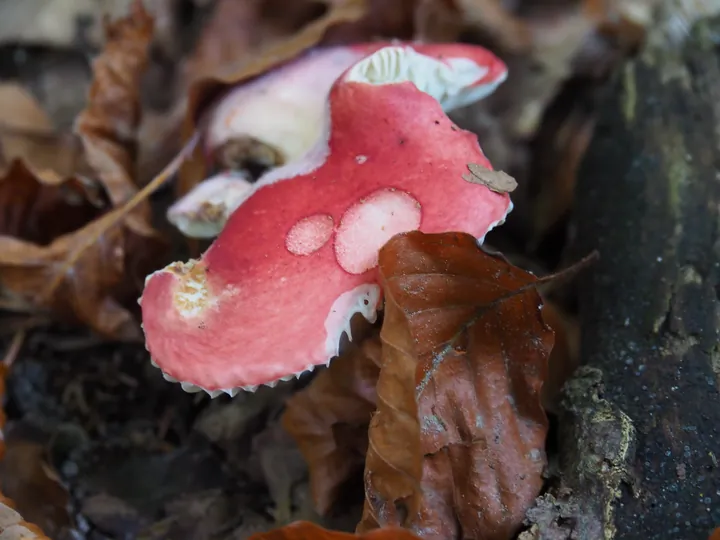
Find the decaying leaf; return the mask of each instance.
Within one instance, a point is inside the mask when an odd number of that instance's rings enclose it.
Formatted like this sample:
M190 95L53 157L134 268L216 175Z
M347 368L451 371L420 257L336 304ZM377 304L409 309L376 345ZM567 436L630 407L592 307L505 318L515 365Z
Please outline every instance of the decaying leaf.
M25 521L15 508L15 503L0 492L0 537L7 540L50 540L37 525ZM0 403L4 404L6 396L6 382L9 371L8 363L0 362ZM6 427L6 415L1 404L0 406L0 459L5 458L6 450L4 439L4 431Z
M548 423L539 399L554 335L541 319L541 300L533 285L538 278L480 250L474 237L460 233L424 234L416 231L395 236L380 250L379 269L386 297L381 372L377 383L378 411L371 420L365 474L366 503L358 531L364 532L380 526L403 526L425 539L480 538L484 540L510 539L521 525L525 512L542 488L542 474L546 461L544 446Z
M153 18L140 1L136 0L131 6L128 16L115 22L105 22L106 44L102 54L93 63L93 80L90 88L87 107L77 116L75 130L82 140L86 158L109 195L113 206L118 206L128 201L136 192L134 182L137 152L137 132L140 122L140 81L148 63L148 49L153 37Z
M479 32L490 37L508 52L517 53L527 51L532 42L531 29L525 20L515 14L508 3L500 0L419 0L417 38L434 40L456 40L460 34L469 30Z
M504 172L491 170L478 164L471 163L467 165L471 174L463 174L462 176L466 181L486 186L491 190L498 193L508 193L514 191L517 187L517 181L512 177Z
M142 285L143 277L155 266L150 259L158 253L163 245L158 235L148 224L149 208L138 205L124 219L113 221L113 213L86 189L86 183L77 178L67 180L52 188L63 192L54 192L26 166L16 160L4 178L0 179L0 201L14 218L4 218L0 239L0 283L4 304L22 309L41 308L86 324L105 336L124 339L141 339L141 333L124 302L137 294L127 294ZM99 181L113 204L120 205L138 192L133 183L136 150L134 140L138 119L137 91L134 87L147 60L147 47L152 37L152 19L139 0L135 0L130 15L113 23L106 24L108 42L106 50L95 62L95 77L88 106L78 119L78 133L84 144L86 161L92 165L92 176ZM33 230L18 217L37 213L41 209L50 210L43 231ZM50 217L70 215L68 222L53 222ZM73 215L68 206L78 209ZM33 215L33 222L42 221ZM81 215L92 221L83 221Z
M0 101L4 104L3 115L0 121L0 174L6 175L8 169L15 160L22 160L27 167L31 168L34 174L46 184L59 184L77 172L83 174L83 165L81 161L81 149L76 138L69 134L57 133L51 120L33 96L17 83L2 83L0 87Z
M362 471L367 447L367 428L376 403L375 387L380 369L381 347L378 334L374 334L360 344L352 343L346 352L331 363L328 369L319 373L309 386L289 399L282 420L283 426L295 439L310 469L311 490L316 511L321 514L327 513L338 497L341 487L353 474Z
M57 473L47 461L46 450L47 436L27 423L20 421L14 423L5 433L6 452L0 467L0 475L3 493L12 499L16 507L26 519L32 521L53 537L67 537L75 526L70 510L70 495L65 487L60 481Z
M418 540L418 538L406 530L397 528L378 529L365 534L359 535L327 530L313 523L305 521L300 521L275 530L256 534L251 536L248 540Z

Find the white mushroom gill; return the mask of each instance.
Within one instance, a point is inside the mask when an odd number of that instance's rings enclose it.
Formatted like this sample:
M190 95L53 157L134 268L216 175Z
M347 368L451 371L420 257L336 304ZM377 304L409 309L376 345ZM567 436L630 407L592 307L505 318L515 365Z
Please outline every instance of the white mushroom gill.
M377 320L377 312L380 304L382 292L379 284L361 284L353 289L345 292L335 300L325 321L326 338L325 347L325 353L329 364L331 359L338 356L341 338L344 332L352 342L351 321L356 313L360 313L368 322L373 323Z
M411 82L420 90L434 97L441 105L446 112L465 106L489 95L504 81L504 77L489 84L472 86L488 73L488 68L465 58L449 58L440 60L419 53L409 46L393 46L383 48L354 65L345 76L345 81L366 83L377 85Z

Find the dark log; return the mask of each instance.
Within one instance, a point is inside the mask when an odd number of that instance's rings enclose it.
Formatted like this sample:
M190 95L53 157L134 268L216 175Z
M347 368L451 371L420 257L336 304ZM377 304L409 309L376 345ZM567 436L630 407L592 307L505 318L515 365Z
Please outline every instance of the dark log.
M580 278L578 286L582 329L581 361L599 370L585 371L567 387L561 444L564 457L561 482L574 500L590 502L591 519L602 521L598 529L574 520L580 538L663 539L706 540L720 519L720 239L720 19L707 17L695 24L682 42L668 38L664 21L656 26L643 53L625 66L603 92L595 136L579 173L574 221L574 255L584 255L597 248L601 259ZM608 516L599 515L591 503L603 481L599 469L588 472L578 465L578 453L592 451L601 457L608 440L622 440L621 410L634 424L636 452L627 454L637 490L619 489L619 498L601 492L602 505L612 503ZM618 430L586 429L598 412L593 403L600 403L617 423ZM582 399L577 384L600 390L601 400Z

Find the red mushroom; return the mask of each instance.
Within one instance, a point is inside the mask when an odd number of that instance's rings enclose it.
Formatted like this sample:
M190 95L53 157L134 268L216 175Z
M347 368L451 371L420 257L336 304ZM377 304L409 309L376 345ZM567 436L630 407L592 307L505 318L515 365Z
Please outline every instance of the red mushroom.
M376 271L378 250L393 234L418 229L427 232L464 231L482 239L489 229L502 222L512 206L508 193L499 193L463 178L470 162L491 168L474 135L456 127L443 111L471 102L493 91L507 76L504 64L483 48L465 45L399 45L380 48L348 69L334 84L329 97L329 113L325 119L323 135L303 158L272 170L253 185L251 195L234 211L217 240L199 260L173 264L148 277L141 301L147 346L154 361L169 380L180 380L187 391L205 390L212 396L274 384L327 363L337 354L342 333L350 334L350 320L356 312L373 322L382 299Z

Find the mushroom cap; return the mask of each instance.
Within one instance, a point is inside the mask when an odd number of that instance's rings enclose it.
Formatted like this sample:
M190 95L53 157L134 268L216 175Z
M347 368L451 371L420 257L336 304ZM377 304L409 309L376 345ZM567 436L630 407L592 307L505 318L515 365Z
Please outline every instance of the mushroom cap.
M427 232L463 231L482 239L489 229L502 222L512 206L507 193L498 193L463 178L469 162L491 168L474 135L457 127L446 115L435 95L456 100L479 87L470 77L462 88L454 88L442 68L438 80L424 67L383 83L380 78L402 70L403 52L446 64L461 53L466 60L476 53L487 59L487 51L469 45L382 47L360 63L375 59L380 68L358 70L353 66L332 86L324 136L299 162L275 169L255 184L249 197L234 211L218 238L199 260L170 265L148 277L141 302L147 347L154 361L169 380L181 381L185 390L204 390L214 396L224 392L230 394L287 379L330 361L337 353L342 332L350 334L350 320L356 312L373 322L382 299L376 271L378 250L395 234L417 229ZM429 93L418 90L417 78L428 76L424 83ZM488 78L482 85L497 84Z

